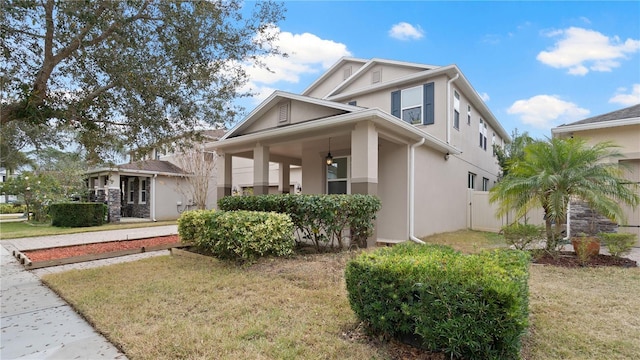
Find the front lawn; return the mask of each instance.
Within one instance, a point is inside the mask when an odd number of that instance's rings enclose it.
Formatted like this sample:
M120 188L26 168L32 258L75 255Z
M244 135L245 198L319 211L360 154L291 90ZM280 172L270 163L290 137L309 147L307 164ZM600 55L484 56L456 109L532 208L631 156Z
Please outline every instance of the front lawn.
M177 224L175 220L170 221L146 222L114 224L106 224L99 226L71 228L63 227L55 227L48 224L35 224L27 222L0 222L0 240L31 237L78 233L96 231L114 230L169 225Z
M344 282L344 266L353 253L301 256L291 259L264 259L251 266L239 267L211 259L203 260L179 257L160 257L101 268L48 275L43 279L68 301L132 359L214 358L229 359L243 358L282 359L313 358L354 359L391 359L389 344L353 335L358 324L348 304ZM530 284L531 332L524 338L523 359L640 359L640 319L637 315L640 303L640 269L603 268L599 269L570 269L532 265ZM495 235L477 232L450 232L455 247L465 235L475 244L469 248L475 252L483 247L499 246ZM437 243L447 243L447 234L438 234Z

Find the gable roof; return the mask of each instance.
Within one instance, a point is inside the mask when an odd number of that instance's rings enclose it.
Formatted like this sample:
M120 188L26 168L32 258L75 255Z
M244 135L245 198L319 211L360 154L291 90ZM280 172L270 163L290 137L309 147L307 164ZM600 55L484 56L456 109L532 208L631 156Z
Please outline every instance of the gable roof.
M640 103L629 107L592 117L567 124L562 124L557 127L552 129L552 133L560 133L573 131L594 129L630 125L640 124Z
M117 167L122 170L136 170L152 172L165 173L184 174L184 171L179 167L167 161L159 160L143 160L145 161L140 161L119 165Z
M360 63L363 65L369 61L366 59L357 58L349 57L342 57L333 65L318 78L301 93L302 95L306 95L332 75L341 68L344 63L351 62Z
M248 127L256 121L270 109L284 99L288 99L331 108L344 111L345 112L351 112L361 110L361 107L305 96L294 94L278 90L275 91L257 107L244 119L237 124L229 131L225 135L220 138L220 140L224 140L228 138L233 137Z
M142 174L152 175L156 174L160 175L175 176L181 176L186 175L186 172L179 167L170 162L162 160L144 160L118 165L112 168L98 168L89 170L86 174L92 174L108 172L118 172Z
M435 69L440 67L438 66L430 65L408 62L389 60L381 59L377 58L373 58L367 62L350 76L341 83L328 94L325 98L329 98L350 85L364 74L370 69L378 65L390 65L395 66L415 69L417 71L422 71Z

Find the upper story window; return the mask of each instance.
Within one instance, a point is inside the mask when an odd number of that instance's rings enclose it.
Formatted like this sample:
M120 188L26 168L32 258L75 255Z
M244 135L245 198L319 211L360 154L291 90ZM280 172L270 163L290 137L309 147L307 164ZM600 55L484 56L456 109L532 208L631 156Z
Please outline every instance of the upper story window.
M407 122L411 124L422 124L422 109L423 111L422 99L423 95L421 86L417 86L409 89L402 90L401 97L401 107L402 119Z
M468 105L467 110L467 124L470 125L471 125L471 107L472 106Z
M489 189L489 179L484 177L483 176L482 183L482 191L488 191Z
M459 129L460 119L460 96L458 92L454 90L454 117L453 126L455 129Z
M476 174L469 172L468 175L468 188L471 189L475 189L475 182Z
M479 124L479 146L485 150L486 150L487 146L487 126L485 121L481 118Z
M428 83L423 85L395 91L391 93L391 114L411 124L417 125L421 124L425 125L434 124L434 83Z

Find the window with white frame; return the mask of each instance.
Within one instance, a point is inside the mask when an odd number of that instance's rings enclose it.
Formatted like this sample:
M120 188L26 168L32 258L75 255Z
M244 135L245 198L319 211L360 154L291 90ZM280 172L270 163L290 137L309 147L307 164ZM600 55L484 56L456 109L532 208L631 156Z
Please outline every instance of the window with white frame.
M492 147L493 155L495 158L496 154L496 149L495 151L496 143L496 136L495 132L493 132L492 139Z
M476 174L469 172L468 175L468 188L471 189L475 189L475 182Z
M460 117L460 96L458 92L454 90L454 102L453 100L454 106L454 117L453 126L455 129L459 129Z
M127 190L128 194L127 197L127 201L129 204L133 204L134 202L135 195L134 188L134 183L135 179L133 178L129 178L127 184Z
M489 189L489 179L484 177L483 176L482 183L482 191L488 191Z
M139 204L146 204L147 200L147 182L148 182L146 178L140 178L139 183Z
M479 124L479 146L485 150L486 150L487 146L487 128L486 121L485 123L481 117Z
M350 194L350 157L337 157L333 159L332 164L327 166L327 194Z
M423 112L423 87L421 86L414 87L402 90L401 95L401 109L402 119L407 122L411 124L422 124Z
M471 125L471 107L472 106L468 105L467 110L467 124L470 125Z

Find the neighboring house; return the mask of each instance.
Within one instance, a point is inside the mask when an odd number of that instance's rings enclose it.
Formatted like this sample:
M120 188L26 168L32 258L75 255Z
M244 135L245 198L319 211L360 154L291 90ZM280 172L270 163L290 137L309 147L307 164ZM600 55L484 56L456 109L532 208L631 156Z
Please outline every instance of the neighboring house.
M93 195L91 200L107 203L109 210L109 222L116 222L141 219L147 219L152 221L177 219L183 211L197 208L192 189L194 185L190 178L199 174L197 168L212 165L213 169L207 181L208 185L206 208L215 208L217 200L216 185L216 171L217 153L204 150L205 145L216 141L224 134L224 130L209 130L203 132L204 143L196 146L202 147L203 151L197 151L186 156L182 153L173 153L161 147L154 148L148 155L140 156L134 152L129 153L131 162L112 167L96 168L87 172L87 184ZM252 172L252 161L238 161L234 168L234 188L237 195L253 193ZM271 164L270 177L275 180L271 181L271 193L278 193L278 170L276 164ZM290 191L301 190L299 169L292 169ZM202 156L202 162L195 161L189 156Z
M237 162L251 159L253 194L267 194L272 183L269 172L273 164L277 162L281 192L290 192L288 185L294 171L301 173L301 193L312 194L360 193L376 195L381 199L382 208L377 217L376 233L370 242L397 242L442 232L466 228L468 206L467 189L488 190L497 182L499 167L493 152L493 145L501 146L511 139L456 65L436 66L377 59L342 58L299 95L277 90L217 142L209 144L221 157L218 161L218 197L231 196L236 181L232 170Z
M626 165L626 177L632 183L640 185L640 104L568 124L564 124L552 129L552 136L561 138L570 137L578 137L586 139L590 145L605 141L611 141L620 146L619 150L625 158L610 160ZM633 209L629 206L622 205L627 219L627 224L618 224L620 231L637 233L640 239L640 209ZM571 233L575 233L572 226Z
M7 169L0 167L0 182L4 183L5 182L14 177L15 175L11 174L11 172L7 171ZM0 194L0 203L12 203L17 201L18 199L16 195L6 194Z

